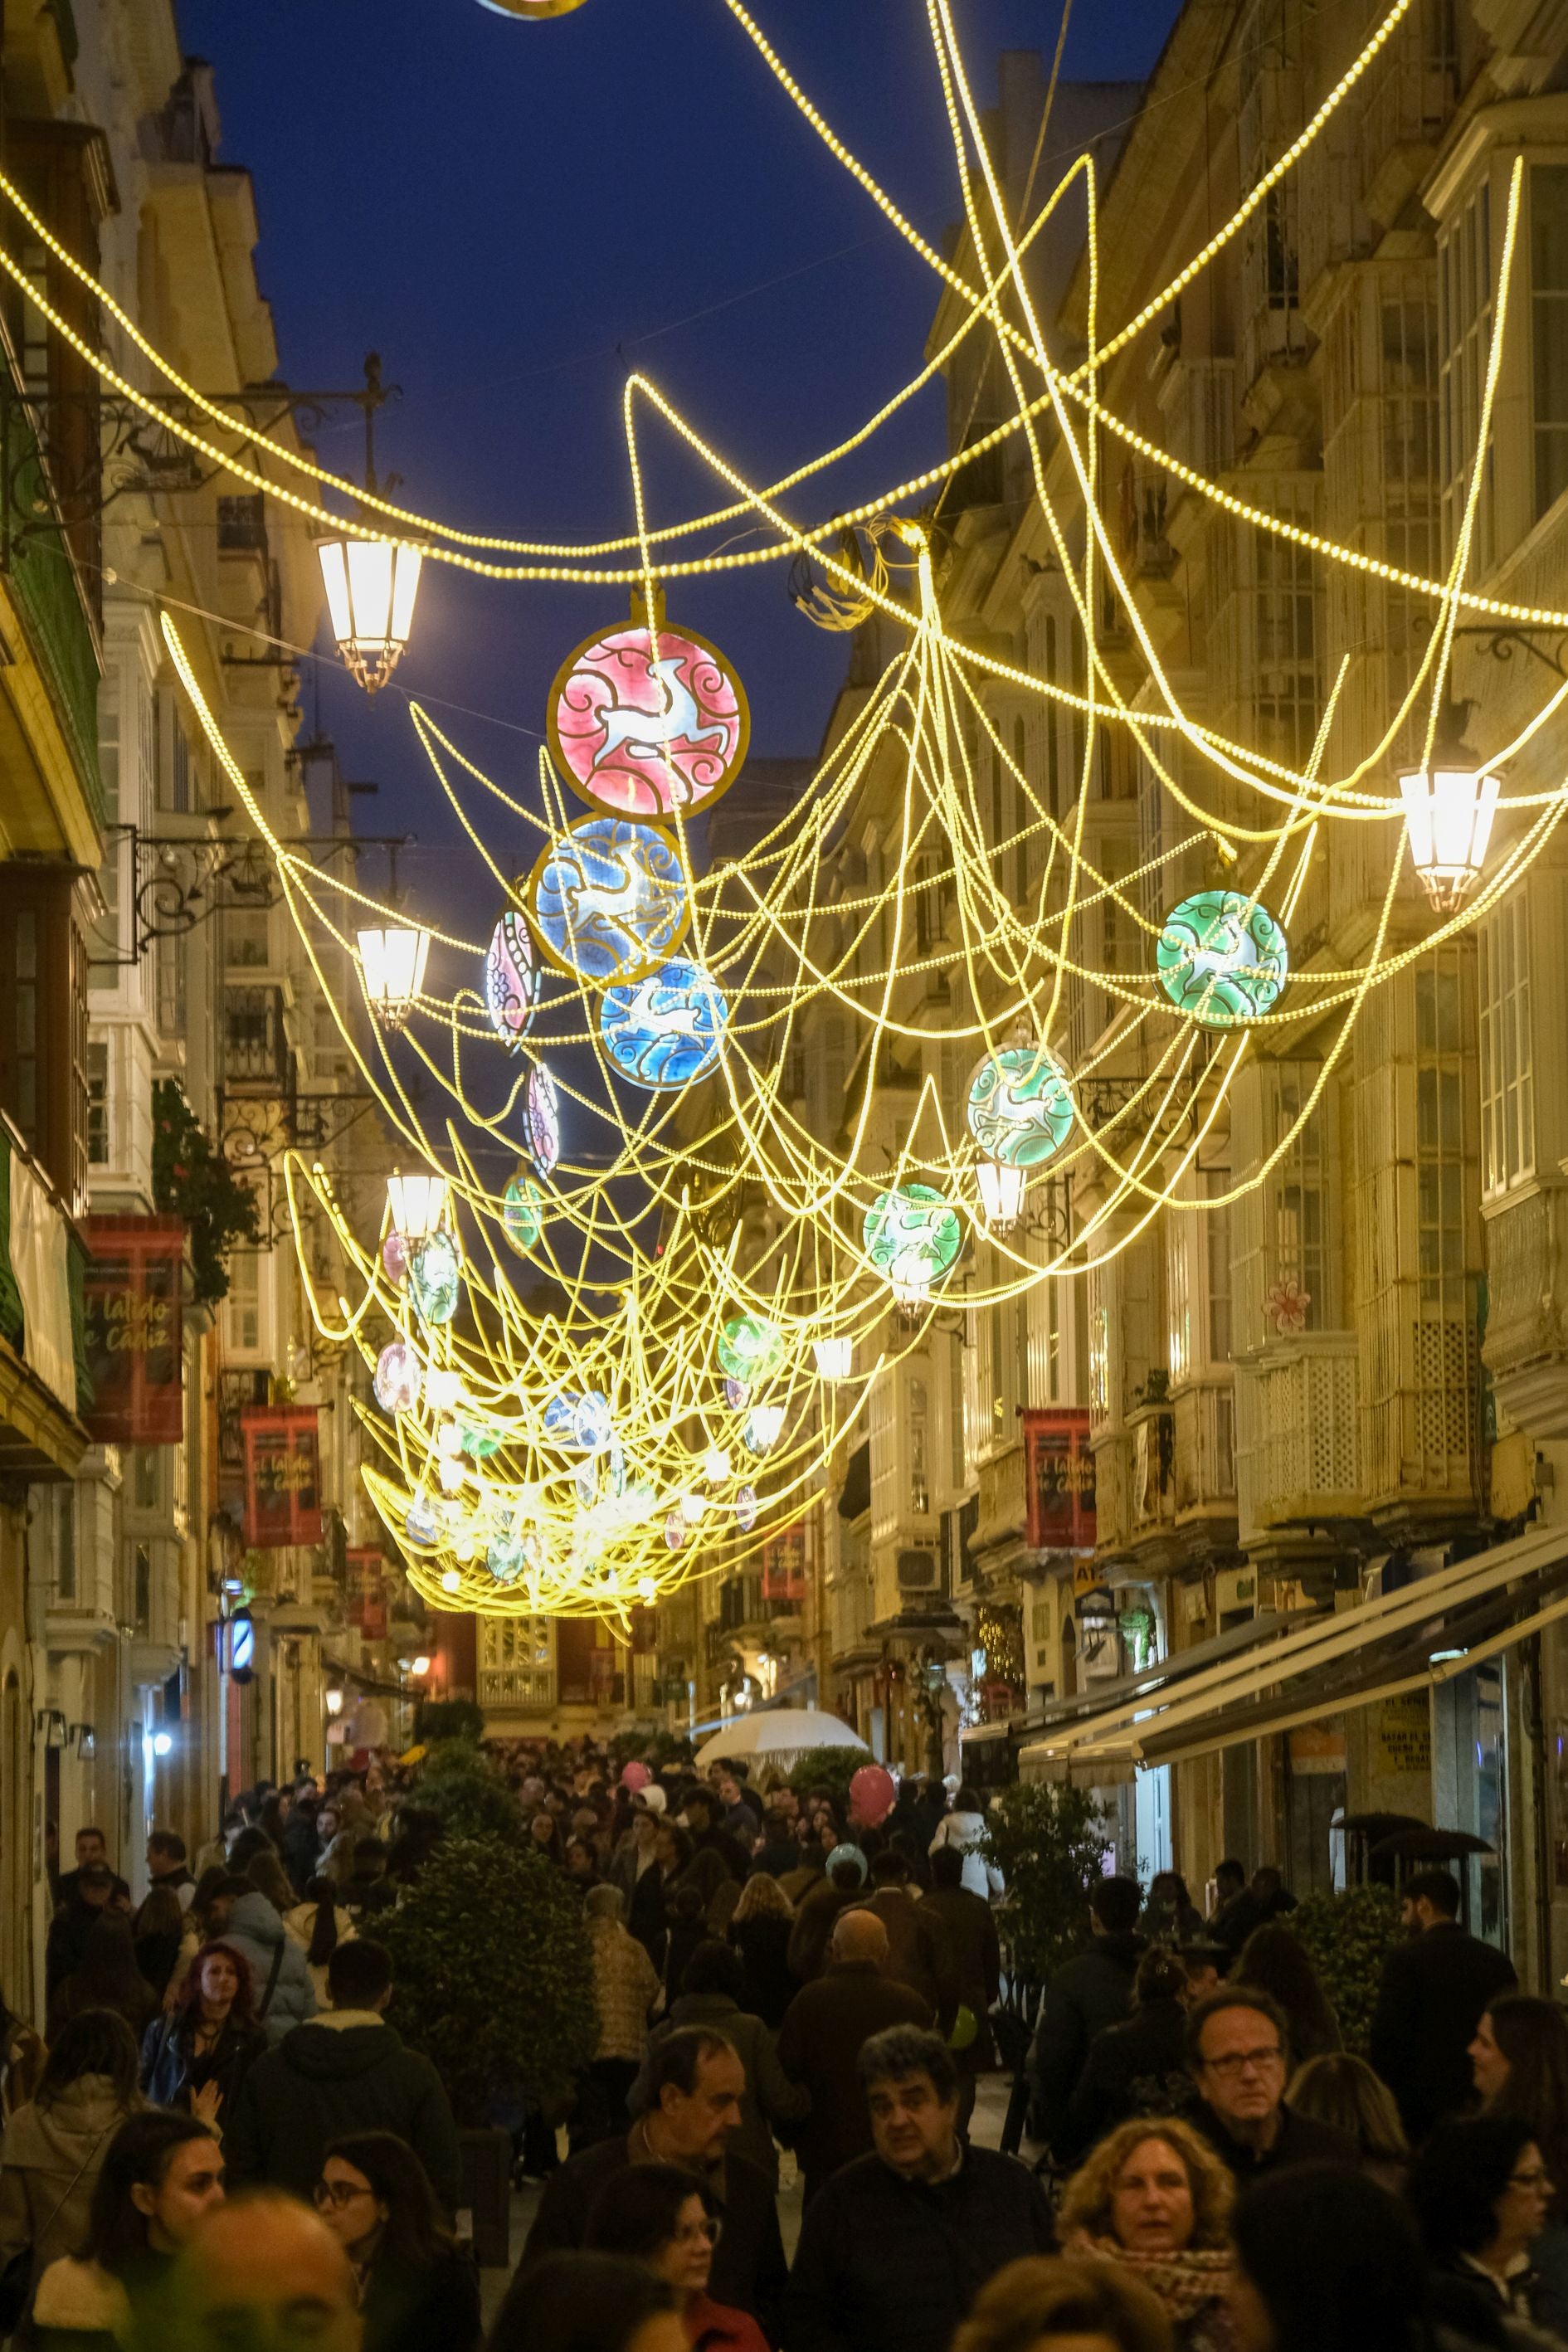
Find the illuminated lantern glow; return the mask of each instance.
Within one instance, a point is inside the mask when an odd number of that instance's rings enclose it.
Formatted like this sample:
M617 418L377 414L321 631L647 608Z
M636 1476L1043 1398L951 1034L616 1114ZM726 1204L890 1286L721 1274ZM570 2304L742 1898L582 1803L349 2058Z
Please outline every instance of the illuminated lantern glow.
M729 1452L721 1448L712 1448L704 1454L701 1466L703 1475L711 1484L721 1484L728 1479L731 1472L731 1461Z
M976 1180L986 1225L995 1232L1005 1233L1017 1223L1022 1213L1026 1180L1024 1167L982 1158L976 1164Z
M550 1072L541 1062L531 1070L524 1087L522 1116L524 1146L541 1176L549 1177L560 1161L561 1132L558 1089Z
M468 1469L458 1455L442 1456L437 1465L438 1482L444 1494L450 1496L459 1493L466 1480Z
M782 1433L785 1416L784 1408L777 1405L759 1405L752 1410L742 1430L743 1442L752 1454L762 1455L769 1452Z
M537 1009L542 983L528 924L521 914L510 907L503 912L493 931L483 969L483 995L491 1027L509 1051L520 1046ZM521 897L523 885L515 885Z
M591 1391L582 1398L574 1414L574 1433L576 1444L584 1452L596 1453L608 1449L614 1433L612 1419L607 1401L600 1391Z
M853 1341L848 1336L835 1336L813 1341L814 1357L818 1376L826 1381L838 1381L850 1377L853 1357Z
M758 1514L758 1500L754 1488L748 1484L742 1486L736 1494L733 1507L734 1517L741 1534L750 1533L755 1526Z
M456 1314L459 1292L460 1257L455 1239L445 1232L437 1232L417 1245L411 1254L409 1272L409 1294L417 1314L426 1324L438 1326L449 1322Z
M694 1527L700 1524L705 1514L707 1507L705 1497L694 1491L689 1491L681 1495L678 1507L682 1517L688 1526Z
M442 1591L448 1594L458 1593L461 1587L461 1576L456 1569L448 1569L443 1571L440 1581Z
M725 1321L715 1350L724 1373L750 1385L763 1381L782 1369L786 1356L784 1333L766 1318L746 1312Z
M656 971L680 944L689 926L691 910L677 842L663 827L604 815L580 820L545 848L530 877L526 905L544 958L567 973L598 984L632 982Z
M403 1341L394 1341L381 1350L375 1367L373 1384L377 1403L387 1412L397 1413L412 1410L417 1402L421 1384L421 1364L416 1353Z
M391 1033L401 1028L422 991L430 942L430 933L412 927L360 929L356 935L363 983L369 1006L379 1025Z
M879 1193L863 1220L863 1244L869 1265L888 1279L900 1306L923 1302L933 1282L951 1268L962 1249L963 1233L957 1212L939 1192L926 1185L913 1181Z
M434 1234L442 1222L447 1194L447 1178L426 1173L405 1176L396 1172L387 1179L387 1207L393 1231L411 1245Z
M549 1400L542 1416L543 1432L546 1439L564 1447L574 1444L576 1413L582 1402L580 1395L567 1391Z
M1043 1045L1009 1045L984 1055L973 1074L966 1106L967 1124L984 1158L1006 1166L1025 1168L1041 1163L1058 1151L1072 1131L1074 1118L1071 1092L1060 1066Z
M600 1034L612 1063L626 1078L652 1090L678 1090L705 1075L717 1062L729 1012L723 995L702 968L684 958L675 958L652 975L634 984L609 989L601 1003Z
M1399 780L1412 863L1435 911L1446 915L1457 911L1482 873L1500 791L1500 781L1494 775L1447 767L1402 774Z
M500 1433L468 1423L463 1423L458 1432L459 1450L476 1461L493 1457L500 1450L502 1441Z
M319 540L317 549L333 635L345 666L367 693L374 694L389 680L408 642L422 564L421 551L413 545L345 533Z
M452 1411L463 1399L463 1383L461 1372L449 1367L432 1367L427 1372L426 1380L426 1397L432 1410L442 1412Z
M670 1549L679 1549L686 1542L688 1530L684 1517L679 1508L672 1508L667 1515L664 1529L665 1541Z
M1289 976L1288 944L1281 927L1266 908L1234 890L1205 890L1185 899L1167 917L1155 953L1159 982L1176 1007L1205 1028L1226 1029L1268 1013L1279 999Z
M508 1182L502 1202L502 1226L510 1245L521 1255L535 1248L542 1234L546 1200L543 1191L531 1177L520 1171Z
M734 781L746 758L750 722L744 693L733 670L715 647L690 630L636 624L585 641L563 663L550 691L546 725L551 752L572 790L596 810L636 819L655 820L710 806Z

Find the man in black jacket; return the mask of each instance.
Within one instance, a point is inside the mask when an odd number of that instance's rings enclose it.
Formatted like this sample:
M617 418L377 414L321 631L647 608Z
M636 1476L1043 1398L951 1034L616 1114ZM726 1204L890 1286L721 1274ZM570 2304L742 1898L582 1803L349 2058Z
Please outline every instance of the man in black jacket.
M786 2271L773 2191L759 2168L727 2149L726 2144L740 2124L747 2077L735 2048L722 2032L705 2026L679 2028L650 2045L646 2064L647 2107L628 2135L599 2143L573 2157L549 2178L523 2252L521 2267L526 2270L545 2255L583 2247L595 2202L616 2177L638 2162L674 2165L693 2172L709 2190L721 2223L708 2288L714 2301L749 2312L775 2344Z
M1394 2094L1411 2141L1421 2141L1442 2116L1462 2110L1470 2101L1474 2086L1468 2048L1490 1999L1517 1986L1514 1967L1500 1949L1470 1935L1458 1926L1459 1887L1450 1874L1435 1868L1412 1874L1403 1888L1403 1922L1412 1932L1410 1942L1387 1955L1368 2043L1372 2063Z
M942 2352L988 2280L1013 2260L1055 2251L1049 2210L1036 2177L1014 2158L960 2141L957 2127L959 2084L954 2060L940 2035L911 2026L894 2026L867 2042L858 2061L871 2114L874 2150L833 2175L805 2211L785 2305L784 2336L790 2352Z
M1294 2112L1283 2100L1290 2066L1288 2031L1284 2013L1268 1995L1247 1987L1226 1985L1194 2008L1188 2023L1187 2053L1201 2102L1189 2119L1203 2131L1241 2187L1267 2173L1310 2161L1355 2166L1361 2159L1357 2145L1346 2133Z
M1087 1948L1058 1969L1044 1990L1029 2058L1029 2072L1035 2084L1044 2135L1054 2148L1059 2137L1066 2147L1069 2139L1068 2107L1094 2036L1103 2028L1124 2020L1131 2012L1134 1976L1145 1942L1133 1931L1141 1906L1141 1890L1135 1879L1110 1876L1098 1882L1089 1898L1091 1937Z
M445 2089L429 2059L408 2050L384 2018L393 1985L391 1958L384 1946L364 1937L338 1944L327 1964L331 2010L296 2028L249 2068L237 2095L233 2114L223 2116L225 2163L230 2187L265 2182L310 2198L320 2177L323 2151L335 2138L370 2130L389 2130L409 2146L424 2165L437 2200L450 2218L460 2202L459 2153L456 2127Z

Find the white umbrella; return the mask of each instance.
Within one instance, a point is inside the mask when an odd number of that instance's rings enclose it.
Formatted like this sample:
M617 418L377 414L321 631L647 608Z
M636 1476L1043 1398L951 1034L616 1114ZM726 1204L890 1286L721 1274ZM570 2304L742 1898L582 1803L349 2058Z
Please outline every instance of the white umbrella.
M714 1759L741 1758L764 1759L784 1769L812 1748L831 1747L858 1749L870 1757L866 1743L841 1718L816 1709L763 1709L738 1716L706 1740L695 1755L696 1769L702 1769Z

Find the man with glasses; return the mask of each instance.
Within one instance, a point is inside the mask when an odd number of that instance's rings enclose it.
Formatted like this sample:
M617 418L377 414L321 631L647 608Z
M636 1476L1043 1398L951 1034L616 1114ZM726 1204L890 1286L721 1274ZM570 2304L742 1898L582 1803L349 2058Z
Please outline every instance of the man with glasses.
M1190 2012L1186 2054L1202 2102L1193 2117L1241 2184L1288 2166L1314 2161L1355 2165L1360 2161L1356 2144L1346 2133L1295 2113L1283 2100L1290 2063L1286 2020L1279 2007L1265 1993L1238 1986L1220 1988Z

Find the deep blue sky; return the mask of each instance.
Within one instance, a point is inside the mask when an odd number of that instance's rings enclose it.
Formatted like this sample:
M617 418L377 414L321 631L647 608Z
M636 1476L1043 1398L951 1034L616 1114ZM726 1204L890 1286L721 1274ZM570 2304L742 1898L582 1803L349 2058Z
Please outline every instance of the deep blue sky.
M409 504L446 519L530 536L584 537L628 528L632 517L620 436L620 389L630 365L649 373L716 445L757 478L782 472L860 419L918 368L937 286L789 106L719 0L591 0L569 18L515 24L465 0L177 0L184 47L214 63L226 161L253 170L262 233L258 270L276 314L282 373L295 383L353 384L373 346L405 398L381 420L380 462L402 473ZM957 210L951 158L920 0L752 0L753 13L827 117L933 241ZM428 566L413 648L400 675L480 763L518 781L531 776L544 693L558 660L579 638L625 610L621 591L489 586ZM774 567L678 589L670 607L723 645L748 680L758 752L805 753L816 745L847 648L795 616ZM334 667L322 667L321 713L352 775L380 780L381 801L361 804L364 829L444 833L401 699L388 691L371 706ZM1079 0L1066 57L1069 77L1122 79L1149 70L1177 0ZM1058 0L961 0L959 22L983 103L1002 48L1054 46ZM831 503L929 462L942 446L942 402L934 391L901 416L854 477L833 476ZM663 465L658 485L679 507L718 502L692 472ZM324 461L357 473L358 424L321 438ZM487 718L440 709L438 697Z

